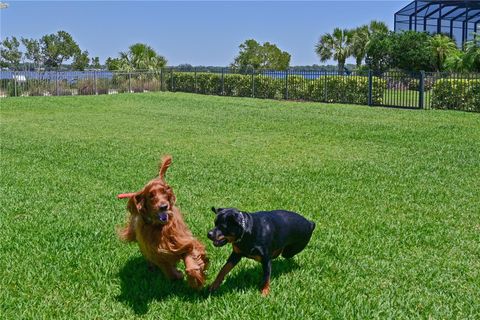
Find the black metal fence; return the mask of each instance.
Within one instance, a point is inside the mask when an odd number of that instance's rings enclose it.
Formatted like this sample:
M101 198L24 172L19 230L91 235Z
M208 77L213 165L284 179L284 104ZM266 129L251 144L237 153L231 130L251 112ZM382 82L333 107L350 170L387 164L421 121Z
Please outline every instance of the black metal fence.
M256 71L252 70L240 73L227 68L210 72L184 71L173 68L167 68L156 71L128 72L96 71L74 72L56 72L0 71L0 97L43 96L89 95L160 91L186 92L215 95L324 102L329 103L343 103L418 109L438 108L443 109L456 109L470 111L480 111L480 74L470 74L389 72L378 74L369 71L337 73L317 71L278 71L272 70Z

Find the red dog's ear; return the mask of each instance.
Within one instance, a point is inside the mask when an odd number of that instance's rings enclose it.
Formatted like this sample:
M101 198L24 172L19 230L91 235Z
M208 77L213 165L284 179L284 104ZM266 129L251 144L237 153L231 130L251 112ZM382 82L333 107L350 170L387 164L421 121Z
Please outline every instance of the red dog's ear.
M117 196L118 199L130 198L136 195L136 193L123 193L118 195Z
M171 204L174 205L175 205L176 201L176 197L174 193L173 194L173 190L170 186L166 185L166 193L167 193Z
M159 167L159 177L162 182L165 183L165 173L171 164L172 162L172 156L168 155L166 155L162 157L162 160Z
M138 215L143 208L144 202L144 198L142 194L136 194L136 195L129 198L129 200L127 204L127 208L131 214L135 214Z

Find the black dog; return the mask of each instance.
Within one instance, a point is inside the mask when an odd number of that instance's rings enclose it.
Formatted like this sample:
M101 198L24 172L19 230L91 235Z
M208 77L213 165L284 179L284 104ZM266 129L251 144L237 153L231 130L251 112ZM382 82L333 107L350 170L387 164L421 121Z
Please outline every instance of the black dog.
M242 212L234 208L216 208L212 207L212 211L216 213L215 227L208 232L208 238L213 241L214 246L219 247L232 242L233 251L211 286L210 291L218 289L224 278L239 261L243 257L254 259L262 263L263 269L263 280L261 291L264 296L269 294L271 267L271 260L281 255L285 258L290 258L304 249L308 243L315 227L315 223L306 219L297 213L282 210L264 211L253 213Z

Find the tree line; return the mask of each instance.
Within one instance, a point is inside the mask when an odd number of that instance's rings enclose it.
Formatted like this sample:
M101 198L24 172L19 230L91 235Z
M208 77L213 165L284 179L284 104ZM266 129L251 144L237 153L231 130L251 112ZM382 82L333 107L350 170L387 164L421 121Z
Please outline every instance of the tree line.
M390 31L385 23L373 20L368 24L352 29L335 28L332 32L321 35L314 49L321 62L332 60L337 61L337 71L342 72L346 69L368 69L381 72L393 69L408 71L443 71L480 72L480 34L475 34L473 39L465 44L462 48L458 48L453 39L446 35L440 34L433 35L425 32L405 31L397 33ZM167 65L167 59L147 44L137 43L129 46L128 50L120 52L117 57L108 57L102 67L98 57L90 58L87 50L82 51L71 35L64 30L53 34L48 34L38 39L8 37L0 43L0 67L18 70L21 65L37 70L42 69L53 70L66 69L70 70L101 69L129 71L140 70L157 70ZM229 67L237 72L243 73L252 70L285 70L290 69L334 71L333 66L290 66L291 55L269 42L260 43L254 39L248 39L239 45L239 52ZM221 70L223 67L195 67L197 71ZM184 64L177 67L185 71L195 70L192 65ZM350 57L356 61L354 66L345 64ZM22 44L25 51L19 50ZM68 61L72 62L68 65L64 65Z
M431 34L426 32L408 31L397 32L389 31L385 23L373 20L371 23L351 30L335 28L332 33L327 33L321 36L315 48L316 52L322 61L333 59L337 61L339 71L343 70L346 59L354 57L358 69L363 68L381 72L393 69L408 71L424 71L439 72L444 71L467 72L480 72L480 34L474 34L472 40L467 42L462 48L458 48L454 40L445 34Z
M68 32L62 30L55 33L45 35L39 39L25 38L18 39L14 36L5 38L0 44L0 67L18 70L21 64L30 64L35 69L45 68L46 69L59 69L65 61L72 59L71 68L74 70L83 70L88 67L97 68L101 68L99 57L89 58L89 54L87 50L82 51L79 46L73 38ZM20 50L20 44L24 45L25 53Z

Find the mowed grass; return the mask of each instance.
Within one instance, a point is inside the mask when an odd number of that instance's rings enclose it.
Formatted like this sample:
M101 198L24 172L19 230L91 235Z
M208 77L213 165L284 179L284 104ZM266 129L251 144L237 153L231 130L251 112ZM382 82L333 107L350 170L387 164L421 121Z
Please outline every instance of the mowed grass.
M426 111L218 97L176 93L152 93L89 97L14 98L1 100L0 319L94 319L126 319L140 316L147 319L247 319L444 318L480 318L480 114L444 111ZM274 261L270 295L265 299L258 293L262 266L253 260L244 260L230 273L217 293L195 292L188 288L185 281L170 283L158 272L149 272L137 246L120 243L114 229L126 220L125 201L115 199L118 193L136 191L156 175L159 158L168 153L175 158L166 178L173 187L186 221L195 235L206 244L211 263L207 283L212 282L231 251L231 247L214 248L206 236L214 218L210 206L231 206L250 211L282 208L297 211L318 224L308 248L290 261L280 258Z

